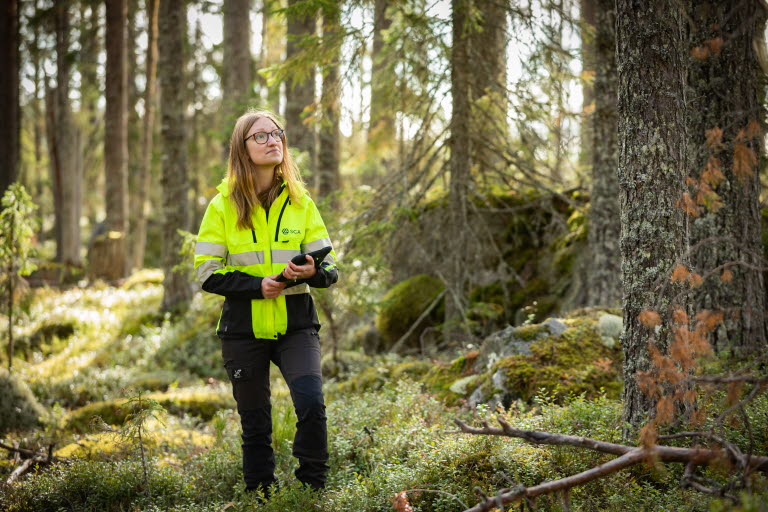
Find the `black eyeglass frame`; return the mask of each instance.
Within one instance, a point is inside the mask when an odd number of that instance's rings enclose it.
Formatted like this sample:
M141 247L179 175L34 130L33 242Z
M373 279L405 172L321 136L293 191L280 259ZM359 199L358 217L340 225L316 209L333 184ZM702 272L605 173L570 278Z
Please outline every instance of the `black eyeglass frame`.
M258 144L262 144L262 145L267 143L270 135L276 140L284 141L285 130L277 129L270 132L256 132L248 136L244 140L245 143L251 138ZM267 135L263 142L259 142L256 137L263 134Z

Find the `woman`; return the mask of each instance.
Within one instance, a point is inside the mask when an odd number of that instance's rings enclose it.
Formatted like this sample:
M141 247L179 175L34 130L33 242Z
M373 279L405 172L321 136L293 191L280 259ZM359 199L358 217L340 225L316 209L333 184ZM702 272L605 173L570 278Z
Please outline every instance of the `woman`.
M303 265L290 263L292 257L332 245L318 210L304 188L299 172L288 151L286 135L275 115L267 111L250 111L237 120L231 138L227 177L217 188L220 192L209 204L200 227L195 254L195 266L202 289L226 297L216 331L221 340L224 365L231 381L242 427L243 474L247 490L268 493L270 484L276 483L274 458L271 444L270 361L278 366L288 385L298 419L292 454L300 461L295 474L299 481L314 488L324 487L328 465L326 418L321 382L319 324L309 287L326 288L338 280L333 250L317 266L308 254ZM277 280L281 273L286 280Z

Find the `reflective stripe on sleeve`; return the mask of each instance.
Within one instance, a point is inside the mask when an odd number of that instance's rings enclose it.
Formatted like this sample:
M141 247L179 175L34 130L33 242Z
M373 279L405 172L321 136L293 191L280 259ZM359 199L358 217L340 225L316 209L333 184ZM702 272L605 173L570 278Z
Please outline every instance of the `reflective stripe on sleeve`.
M210 242L202 242L198 241L196 244L195 255L208 255L223 258L227 257L227 249L226 245L219 244Z
M304 244L302 244L301 248L301 252L306 253L321 249L328 246L332 246L331 240L328 238L325 238L317 240Z
M264 251L248 251L248 252L229 254L227 261L227 265L238 266L244 266L255 265L264 263Z
M296 294L309 293L309 284L303 283L293 287L285 289L279 295L292 295Z
M283 263L287 264L294 256L301 254L301 251L296 250L279 249L281 250L271 250L272 263Z
M215 259L210 259L212 260L207 260L197 267L196 271L197 275L198 282L202 285L215 271L225 267L220 261Z

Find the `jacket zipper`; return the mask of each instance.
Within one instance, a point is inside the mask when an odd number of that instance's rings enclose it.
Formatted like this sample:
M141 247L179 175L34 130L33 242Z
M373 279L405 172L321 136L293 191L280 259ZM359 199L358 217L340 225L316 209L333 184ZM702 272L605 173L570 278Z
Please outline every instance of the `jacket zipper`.
M281 220L285 209L288 204L290 204L290 196L288 196L284 202L279 215L277 223L275 238L275 242L279 241L279 236Z
M253 243L257 243L257 239L256 237L255 230L253 229L251 229L252 235Z

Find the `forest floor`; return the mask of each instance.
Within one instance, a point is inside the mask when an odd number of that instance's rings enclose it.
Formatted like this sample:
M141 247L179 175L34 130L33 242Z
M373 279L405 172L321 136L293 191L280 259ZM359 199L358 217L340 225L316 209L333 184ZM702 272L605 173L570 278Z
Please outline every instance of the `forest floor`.
M27 385L46 412L43 424L2 436L0 442L34 449L53 443L57 461L27 473L0 494L0 509L12 511L252 511L258 498L245 494L241 476L239 422L213 330L221 301L215 297L199 295L185 314L175 320L158 313L163 289L150 274L117 288L104 285L58 291L39 288L24 308L24 317L17 329L18 347L27 357L14 360L14 376ZM287 389L276 370L272 380L273 436L280 489L259 511L376 511L409 510L393 499L404 490L413 511L463 511L480 501L476 489L492 496L499 488L536 484L570 475L610 460L609 456L567 447L534 446L515 439L457 434L453 419L475 424L501 416L516 426L621 442L621 403L602 394L588 400L583 394L558 397L543 388L530 400L497 407L456 405L433 392L421 377L391 369L414 360L389 354L372 357L359 354L355 364L325 382L330 448L330 470L327 488L320 493L300 487L292 474L297 462L291 455L295 418ZM679 511L766 510L768 485L763 477L754 476L755 493L736 507L721 499L678 488L683 469L680 465L637 466L574 489L570 497L571 511ZM749 406L754 425L768 425L768 401L764 397ZM566 511L560 495L538 498L537 510ZM381 375L372 386L350 386L348 382L365 372ZM0 462L0 477L5 481L18 463L11 454ZM710 478L727 479L727 468L707 469ZM768 452L763 435L759 449ZM457 354L443 354L448 362Z

